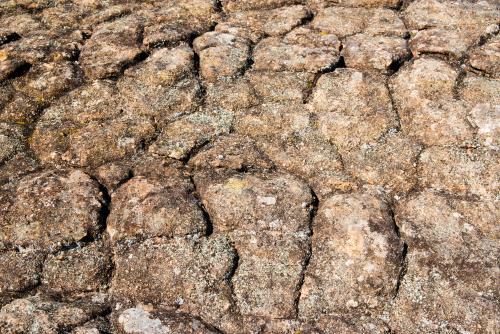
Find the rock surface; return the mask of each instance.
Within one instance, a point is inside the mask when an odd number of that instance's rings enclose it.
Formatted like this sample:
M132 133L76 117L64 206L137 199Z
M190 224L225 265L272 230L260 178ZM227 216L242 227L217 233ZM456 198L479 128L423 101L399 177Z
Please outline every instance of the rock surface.
M282 334L364 333L375 334L500 333L499 259L500 91L499 7L495 1L425 0L0 0L0 334L165 334L169 333Z

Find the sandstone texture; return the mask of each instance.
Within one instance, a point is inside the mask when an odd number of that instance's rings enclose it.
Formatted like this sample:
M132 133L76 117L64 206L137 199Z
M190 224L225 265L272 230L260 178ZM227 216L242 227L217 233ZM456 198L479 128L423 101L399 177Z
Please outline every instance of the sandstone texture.
M500 264L500 6L495 0L0 0L0 334L453 334L495 334L500 332Z

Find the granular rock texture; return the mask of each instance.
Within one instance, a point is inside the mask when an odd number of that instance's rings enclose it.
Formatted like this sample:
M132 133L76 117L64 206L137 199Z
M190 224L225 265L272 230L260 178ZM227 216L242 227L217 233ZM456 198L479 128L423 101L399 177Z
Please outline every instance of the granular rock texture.
M0 333L13 334L210 334L387 334L500 333L500 203L500 7L495 0L0 0Z

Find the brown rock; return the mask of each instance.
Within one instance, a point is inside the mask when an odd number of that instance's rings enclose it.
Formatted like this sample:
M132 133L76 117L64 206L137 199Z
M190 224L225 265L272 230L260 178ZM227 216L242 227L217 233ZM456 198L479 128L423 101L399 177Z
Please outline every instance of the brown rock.
M488 42L475 50L470 54L469 59L470 65L474 68L483 71L492 76L496 78L500 78L500 37L497 36L493 38Z
M105 306L103 304L85 301L81 301L69 303L65 303L48 300L40 296L27 297L29 298L17 299L0 309L0 328L1 332L6 334L25 333L33 333L56 334L66 329L70 329L79 325L83 324L105 310Z
M23 127L15 124L0 123L0 164L11 158L14 154L24 148L24 142Z
M109 81L97 81L90 84L74 90L47 109L39 121L30 141L31 146L42 162L50 164L65 164L97 167L105 163L129 157L139 149L143 142L149 138L155 132L150 120L144 117L122 109L116 87Z
M147 22L144 30L143 43L151 47L168 44L188 39L194 35L199 35L209 30L213 25L215 21L219 18L212 0L185 0L183 1L172 1L153 3L153 8L147 8L137 11L137 15Z
M222 0L221 2L225 11L232 12L237 11L257 9L265 9L274 8L291 5L298 4L302 2L301 0L249 0L244 2L236 0Z
M200 56L200 71L201 75L205 80L213 82L228 77L232 77L236 76L243 71L247 64L250 50L247 40L238 37L227 33L212 32L208 32L194 40L193 45L194 51Z
M139 37L141 32L140 22L137 18L131 17L126 17L109 23L105 23L98 27L90 39L84 46L80 56L82 68L87 76L92 79L100 79L119 75L123 71L125 67L131 64L141 53Z
M167 333L204 334L213 334L218 333L208 328L199 320L185 316L166 313L159 313L142 306L138 306L133 308L129 308L116 313L116 324L117 333L126 334L160 334Z
M413 2L406 8L404 13L408 26L412 31L412 37L410 41L410 46L414 55L418 55L421 53L440 53L457 58L461 57L467 50L471 46L483 36L487 36L493 33L498 29L497 25L500 15L496 9L494 4L486 2L476 3L430 0L419 0Z
M106 287L108 278L111 273L111 254L104 242L98 241L83 247L79 247L48 256L44 263L42 283L45 291L50 294L65 297L91 292L98 292Z
M363 70L370 70L374 69L386 73L390 73L394 67L409 57L410 53L406 41L402 38L397 37L371 36L363 34L359 34L346 38L342 54L345 60L346 66Z
M266 102L274 102L295 101L300 102L305 98L306 94L313 86L314 75L310 73L294 72L279 72L257 71L252 70L245 73L256 92L261 99Z
M155 154L169 157L175 159L186 159L192 151L217 136L229 133L232 126L233 118L232 113L222 109L216 109L200 112L196 112L173 122L167 125L154 143L150 146L149 151Z
M310 102L310 108L317 116L319 130L323 137L333 143L341 153L355 149L362 145L375 142L392 128L397 126L395 113L392 108L388 90L385 85L384 77L360 72L349 69L338 69L333 72L322 75L318 81Z
M309 12L307 8L303 6L298 5L296 6L284 7L268 10L254 10L230 13L224 22L220 22L215 29L217 31L231 34L248 39L255 43L265 36L277 36L285 34L301 24L303 20L309 17Z
M286 175L260 175L242 174L216 180L210 179L195 180L196 184L204 205L212 220L215 232L226 232L235 230L244 231L272 231L286 234L303 233L309 230L309 207L312 202L312 196L308 187L293 177Z
M127 69L117 85L124 99L125 106L135 114L149 116L160 122L168 121L180 115L192 112L198 107L200 88L198 81L194 76L194 53L186 44L173 48L163 48L156 51L145 61L137 66Z
M379 143L372 145L363 146L357 151L353 151L343 157L345 165L352 175L359 178L370 185L380 186L386 191L396 196L406 193L416 186L417 182L417 157L422 148L398 132L397 134L390 134Z
M5 185L2 194L0 224L2 228L0 234L0 240L3 244L30 248L32 247L44 251L57 248L63 245L78 241L86 237L95 235L99 228L102 203L102 195L95 181L83 172L76 170L54 171L50 170L27 176L17 183Z
M368 35L380 35L400 37L404 37L407 32L403 22L394 11L386 9L373 9L359 8L337 7L329 7L318 12L311 24L313 28L325 33L334 34L340 38L342 38L356 34L361 33Z
M450 148L430 147L422 152L420 156L419 171L420 184L426 187L446 192L453 195L473 195L488 198L494 198L496 192L498 187L498 178L499 168L496 162L498 159L498 152L494 151L474 149Z
M2 306L8 302L17 295L28 291L38 285L40 281L40 277L42 266L43 258L42 254L26 251L7 250L0 253L0 263L2 264L0 268L0 306Z
M232 270L235 253L227 237L218 237L198 240L176 238L171 240L157 239L149 239L142 243L115 247L115 273L112 283L112 294L114 298L125 303L151 303L165 309L176 309L181 312L186 312L218 327L231 310L231 296L230 287L226 279Z
M206 229L203 213L192 194L193 186L188 180L174 177L168 178L159 178L136 176L117 189L112 195L112 206L107 225L107 230L113 242L134 238L171 237L198 234L203 234Z
M474 132L467 120L469 110L468 106L461 101L455 100L454 93L455 85L458 75L457 71L443 61L430 58L419 58L398 72L391 83L394 99L399 109L403 131L415 139L427 145L434 145L459 144L472 140Z
M326 69L334 65L339 60L339 53L340 43L337 37L331 34L321 34L305 27L299 27L287 34L283 40L274 37L265 39L258 44L254 51L254 64L253 68L257 70L284 71L296 71L315 72Z
M239 171L253 169L260 169L264 170L272 168L272 164L256 146L253 140L242 136L234 135L230 135L218 138L212 145L208 145L189 160L189 165L197 170L212 169L227 169Z
M338 314L350 317L359 312L379 313L395 294L401 258L402 245L397 236L387 204L372 195L358 193L350 195L335 195L320 204L317 216L313 222L312 257L306 272L299 304L300 318L313 319L323 314L332 316Z
M497 260L498 249L496 240L497 234L493 235L483 230L483 226L494 225L499 208L494 205L482 206L481 218L471 215L475 210L477 203L455 200L424 191L410 198L397 207L396 218L402 237L408 244L407 266L391 316L394 330L416 333L426 332L431 333L458 331L466 331L471 333L494 332L498 325L496 310L498 306L496 299L496 279L498 275Z
M461 90L460 88L461 97L469 104L471 109L468 120L476 128L476 135L481 144L491 148L495 148L499 147L500 131L500 80L487 78L469 74L463 79Z

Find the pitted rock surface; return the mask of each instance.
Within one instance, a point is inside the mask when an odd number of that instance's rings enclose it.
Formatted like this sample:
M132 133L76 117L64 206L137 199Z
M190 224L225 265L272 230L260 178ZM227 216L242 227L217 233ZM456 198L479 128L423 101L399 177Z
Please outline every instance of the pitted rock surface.
M499 260L500 182L500 6L492 0L39 0L0 0L0 334L155 334L186 333L235 334L388 334L491 334L500 332Z

